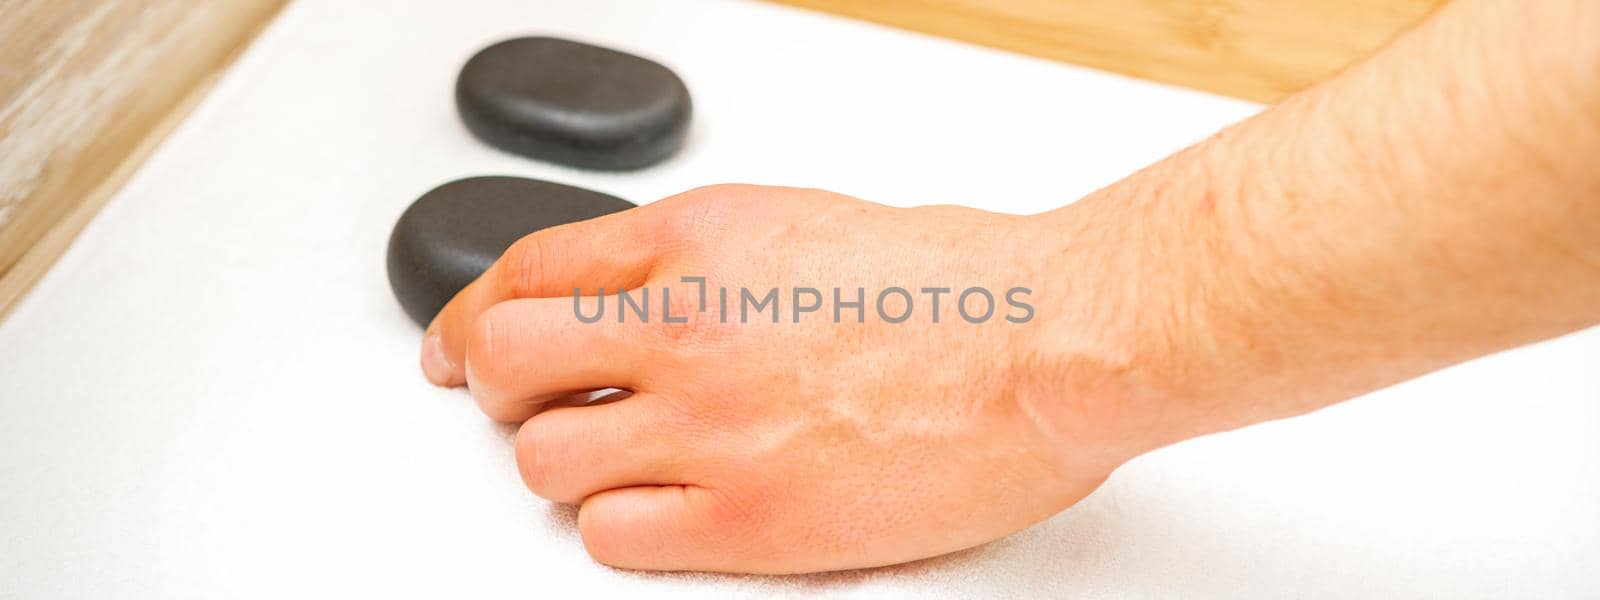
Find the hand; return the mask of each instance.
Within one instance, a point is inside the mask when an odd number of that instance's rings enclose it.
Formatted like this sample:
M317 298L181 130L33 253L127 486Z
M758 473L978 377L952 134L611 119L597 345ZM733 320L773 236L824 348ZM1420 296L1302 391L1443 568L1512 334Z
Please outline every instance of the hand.
M1046 518L1089 494L1119 463L1143 449L1112 426L1120 391L1113 333L1090 321L1092 294L1066 294L1062 285L1061 225L955 207L892 208L821 191L717 185L614 215L542 231L517 242L489 271L452 301L430 326L424 346L424 369L437 384L467 384L483 411L499 421L523 422L515 442L519 470L534 493L557 502L580 504L579 525L588 551L600 562L625 568L786 573L885 565L931 556L984 543ZM957 310L957 295L968 287L983 287L993 295L993 314L981 324L968 323ZM878 315L877 294L898 285L913 299L910 316L896 325ZM630 311L619 324L617 296L592 297L601 288L649 295L648 323ZM778 287L778 305L740 319L742 287L758 299ZM583 406L567 400L574 391L625 389L633 395ZM795 287L819 289L821 308L796 317ZM575 316L573 288L583 288L582 314L591 317L602 300L606 311L598 322L584 323ZM847 303L864 287L862 308L841 307L841 323L833 320L835 286ZM890 318L906 313L903 296L890 295L883 308ZM967 298L968 317L981 316L987 303L977 293ZM948 287L935 314L925 287ZM720 317L719 288L728 289L728 323ZM701 312L700 284L683 277L705 277L706 310ZM664 323L663 305L686 321Z
M528 485L544 498L581 504L579 522L586 545L599 561L628 568L798 572L898 563L980 544L1047 517L1081 499L1128 457L1181 439L1308 412L1463 360L1600 323L1600 186L1597 70L1600 4L1449 2L1422 26L1342 74L1063 209L1027 218L949 207L893 209L818 191L749 187L710 187L625 212L528 236L443 310L424 341L423 368L436 384L468 384L483 409L496 419L521 422L517 459ZM652 297L651 322L617 321L618 297L603 298L611 313L591 324L575 316L573 288L601 289ZM997 313L978 325L961 320L957 292L988 289ZM903 323L882 319L876 299L892 286L910 290L915 310ZM745 288L758 298L778 287L778 323L767 312L741 323ZM633 396L582 407L568 399L573 392L606 388L632 390ZM833 289L866 291L863 306L835 324ZM1024 287L1033 318L1014 324L1010 290ZM797 288L817 288L819 311L796 316ZM937 312L924 288L950 288ZM730 291L729 322L721 318L723 288ZM704 277L709 311L700 311L700 283Z
M818 191L728 186L703 189L614 215L540 232L521 241L441 312L424 341L423 369L436 384L467 385L489 416L524 423L515 444L522 473L533 492L581 506L579 520L586 546L599 561L630 568L798 572L898 563L980 544L1044 518L1084 497L1118 465L1140 452L1194 436L1303 413L1470 358L1600 323L1600 188L1597 68L1600 4L1577 2L1452 2L1363 64L1070 206L1036 217L1011 217L952 207L893 209ZM611 312L592 324L575 315L573 289L600 292L649 296L651 320L617 320L619 297L587 297L588 314L603 300ZM989 290L997 313L978 325L960 319L957 293L969 287ZM909 289L915 309L903 323L887 322L875 300L891 286ZM778 323L767 312L741 323L742 289L760 297L778 287ZM832 289L866 291L863 306L834 323ZM608 388L633 391L588 407L569 400L573 392ZM816 288L819 311L796 316L797 288ZM1033 318L1016 324L1009 291L1022 286ZM937 312L923 288L950 288ZM723 288L729 290L729 321L721 319Z

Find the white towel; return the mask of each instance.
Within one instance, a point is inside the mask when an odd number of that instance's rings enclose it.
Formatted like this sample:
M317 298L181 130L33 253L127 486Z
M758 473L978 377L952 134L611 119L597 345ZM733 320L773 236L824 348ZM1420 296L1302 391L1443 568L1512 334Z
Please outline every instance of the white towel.
M290 7L109 205L0 331L0 597L268 597L345 595L403 597L681 597L833 594L861 597L1535 597L1600 595L1600 335L1600 329L1474 363L1306 417L1193 441L1136 460L1080 505L1042 524L978 549L898 567L800 578L628 573L592 563L574 531L574 512L527 494L514 470L508 430L484 419L463 392L435 389L416 370L419 331L401 314L385 283L384 250L391 225L410 200L437 183L473 173L520 174L586 186L643 202L709 182L736 181L821 186L891 204L962 203L1006 212L1033 213L1067 202L1259 109L1253 105L772 5L709 1L299 1ZM452 79L467 55L502 36L558 34L635 52L673 66L695 93L696 119L686 152L655 169L625 174L584 173L502 154L471 139L453 114Z

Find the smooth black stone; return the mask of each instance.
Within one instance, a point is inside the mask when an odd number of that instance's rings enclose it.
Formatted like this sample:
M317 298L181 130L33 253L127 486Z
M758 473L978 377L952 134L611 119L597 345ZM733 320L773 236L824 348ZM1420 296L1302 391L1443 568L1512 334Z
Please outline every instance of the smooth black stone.
M499 42L480 51L461 68L456 87L456 102L461 119L476 137L495 147L521 155L582 168L627 171L652 165L672 155L684 143L692 111L689 93L681 79L668 68L644 58L588 44L549 37L524 37Z
M635 204L606 194L552 182L507 176L486 176L456 180L437 187L418 198L400 217L391 235L387 252L387 269L391 287L407 315L424 327L456 293L484 272L512 243L532 232L549 227L588 219L632 208Z

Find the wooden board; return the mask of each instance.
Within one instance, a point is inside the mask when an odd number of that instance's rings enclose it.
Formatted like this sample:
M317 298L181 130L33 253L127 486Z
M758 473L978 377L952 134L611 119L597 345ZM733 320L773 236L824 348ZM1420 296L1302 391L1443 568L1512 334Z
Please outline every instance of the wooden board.
M187 0L4 0L0 13L0 319L49 268L87 222L197 100L214 77L283 4L286 0L230 0L224 3Z
M1376 49L1397 34L1418 22L1444 0L869 0L775 0L781 2L1012 51L1261 102L1272 102L1325 78Z

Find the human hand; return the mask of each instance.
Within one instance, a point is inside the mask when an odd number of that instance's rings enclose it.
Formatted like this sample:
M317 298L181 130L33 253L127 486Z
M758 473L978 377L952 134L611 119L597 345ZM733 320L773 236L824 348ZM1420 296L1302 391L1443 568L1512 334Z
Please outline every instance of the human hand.
M515 244L487 273L456 297L431 324L424 346L424 370L436 384L467 385L483 410L498 421L523 422L514 446L526 485L543 498L580 505L579 524L586 547L598 561L626 568L784 573L876 566L933 556L990 541L1048 517L1087 495L1120 463L1144 448L1117 426L1121 348L1089 292L1063 292L1059 224L956 207L892 208L821 191L716 185L628 211L536 233ZM631 311L620 324L617 297L605 297L603 319L587 324L575 316L573 288L592 296L600 287L649 295L648 323ZM888 322L879 313L878 294L891 287L904 287L913 303L903 323ZM631 397L584 406L566 400L572 393L605 388L629 390ZM742 304L741 288L759 299L776 287L778 303L762 313ZM882 310L891 319L906 313L905 296L889 293ZM849 303L863 287L861 309L844 306L834 322L835 287ZM949 287L935 311L925 287ZM987 289L991 302L974 292L958 307L963 289ZM728 322L721 318L720 288L727 288ZM706 306L701 312L701 284L683 277L705 277ZM592 317L598 299L587 297L581 313ZM795 287L820 290L796 300ZM793 312L816 301L817 312Z
M1594 120L1600 47L1588 33L1600 19L1594 3L1449 2L1424 24L1359 66L1065 208L1029 218L948 207L894 209L817 191L737 186L707 188L599 219L542 231L524 239L442 311L424 342L423 368L435 383L468 386L490 417L525 422L517 437L518 462L529 486L543 497L581 505L579 524L590 553L604 563L631 568L799 572L897 563L980 544L1044 518L1085 496L1120 463L1144 451L1190 437L1307 412L1464 360L1600 323L1600 180L1591 164L1600 142ZM617 322L617 298L604 319L587 324L574 315L572 289L652 291L651 322ZM885 322L875 307L878 293L895 286L909 289L917 307L904 323ZM780 321L738 319L742 288L759 296L778 287ZM967 288L989 289L996 312L980 325L960 319L957 294ZM867 290L863 322L832 322L835 288ZM570 400L573 391L627 389L634 395L585 407ZM682 278L702 276L709 291L730 290L730 321L722 322L716 294L700 309L699 284ZM796 288L817 288L820 311L793 318ZM927 287L951 287L934 322ZM1008 301L1012 287L1030 288L1021 314Z

